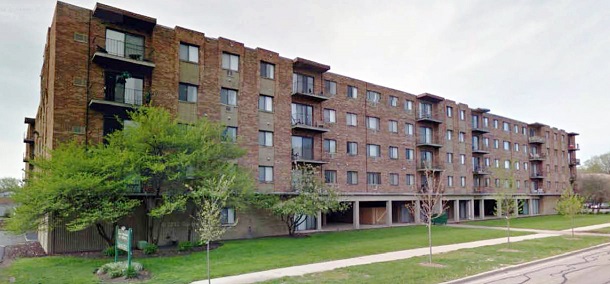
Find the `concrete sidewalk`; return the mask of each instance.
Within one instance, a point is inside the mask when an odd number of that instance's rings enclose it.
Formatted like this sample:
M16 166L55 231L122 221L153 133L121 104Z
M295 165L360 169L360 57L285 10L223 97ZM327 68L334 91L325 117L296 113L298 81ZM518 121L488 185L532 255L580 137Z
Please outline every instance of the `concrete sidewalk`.
M574 228L575 235L586 236L609 236L610 234L596 233L591 233L587 231L603 228L610 227L610 223L605 223L601 224L583 227ZM559 230L560 231L554 230L528 229L529 228L515 228L511 227L511 231L528 232L533 233L548 234L552 234L571 235L571 229ZM482 226L478 225L456 224L447 224L447 226L456 227L478 229L483 229L506 230L506 227L502 227Z
M574 228L574 231L577 232L590 231L598 229L610 227L610 223L603 223L605 224L600 224L582 227ZM571 230L572 229L567 229L565 230L561 230L565 232L570 232ZM609 219L610 221L610 216Z
M301 276L307 274L333 270L338 268L375 263L392 261L427 255L429 251L428 247L378 254L318 263L295 266L231 276L212 279L212 283L216 284L233 283L253 283L275 279L283 277ZM502 244L506 243L506 238L492 239L433 247L433 254L448 252L463 249L494 245ZM558 233L552 234L540 234L512 237L510 242L517 242L527 240L546 238L561 235ZM195 284L206 284L207 280L192 282Z

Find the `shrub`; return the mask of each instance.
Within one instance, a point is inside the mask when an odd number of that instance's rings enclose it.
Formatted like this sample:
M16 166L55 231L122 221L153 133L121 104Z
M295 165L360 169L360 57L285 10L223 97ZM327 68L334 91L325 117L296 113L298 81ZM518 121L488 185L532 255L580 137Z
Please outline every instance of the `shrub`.
M192 249L193 247L193 243L189 241L183 241L178 244L178 251L184 252L182 251L188 251Z
M115 247L113 246L109 246L111 247L108 247L102 251L102 254L106 256L113 257L115 256ZM124 255L126 255L126 251L120 250L119 251L119 256Z
M136 262L132 262L130 269L127 269L127 261L122 261L120 262L114 262L105 264L100 267L97 271L97 275L107 274L111 278L115 278L123 276L127 278L132 278L137 277L139 271L143 270L143 264Z
M205 244L205 241L199 240L198 241L194 243L194 247L200 247L205 246L206 242Z
M145 245L143 250L144 254L148 255L155 254L158 250L158 246L154 244L149 243L149 244Z
M133 265L127 269L126 270L125 274L125 278L129 278L128 279L132 278L136 278L138 276L138 272L134 267Z
M13 209L9 208L7 208L4 212L4 216L2 217L10 218L12 215Z

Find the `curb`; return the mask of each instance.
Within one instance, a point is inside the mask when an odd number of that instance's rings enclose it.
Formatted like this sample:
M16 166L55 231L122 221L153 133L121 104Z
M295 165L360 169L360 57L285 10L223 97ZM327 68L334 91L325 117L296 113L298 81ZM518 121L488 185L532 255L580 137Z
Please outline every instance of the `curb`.
M442 282L441 284L464 284L469 283L473 281L485 278L495 274L508 273L522 268L528 266L539 264L544 262L551 261L562 258L567 257L581 253L605 247L610 247L610 243L606 243L566 253L557 255L520 264L510 266L470 276L459 279L446 282Z

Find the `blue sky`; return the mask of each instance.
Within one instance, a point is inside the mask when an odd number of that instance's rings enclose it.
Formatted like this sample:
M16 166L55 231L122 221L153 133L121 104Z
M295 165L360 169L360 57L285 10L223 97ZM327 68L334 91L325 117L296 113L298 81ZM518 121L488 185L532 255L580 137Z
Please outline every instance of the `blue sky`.
M158 24L173 27L177 25L204 32L208 36L235 39L250 47L259 47L279 52L285 58L301 57L330 65L333 72L416 94L428 92L476 107L490 108L493 113L528 122L540 122L581 134L578 138L581 150L578 154L582 160L610 151L610 136L604 132L610 127L610 120L606 118L610 97L610 1L312 1L168 1L164 0L132 1L108 0L103 3L157 18ZM55 1L27 0L0 4L0 94L0 176L21 177L24 146L22 139L26 126L22 123L25 116L35 116L39 100L39 78L47 27L51 24ZM66 1L92 10L96 1Z

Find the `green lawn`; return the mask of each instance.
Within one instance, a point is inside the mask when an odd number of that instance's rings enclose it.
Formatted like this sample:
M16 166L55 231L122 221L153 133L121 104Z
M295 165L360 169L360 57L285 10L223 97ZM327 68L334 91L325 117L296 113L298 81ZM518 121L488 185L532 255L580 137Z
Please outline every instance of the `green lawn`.
M548 216L524 217L511 219L511 227L520 228L536 229L555 230L571 229L571 223L570 218L559 215L546 215ZM581 227L605 223L610 223L610 215L600 214L594 215L584 214L576 216L574 223L576 227ZM495 219L493 220L489 220L465 222L464 224L471 225L489 226L496 227L503 227L507 225L504 219Z
M419 264L427 261L427 257L418 257L404 260L357 266L338 269L326 272L307 275L300 277L284 278L267 282L268 283L382 283L437 283L457 279L510 265L518 264L604 243L610 240L605 237L583 237L577 240L566 239L565 237L552 237L541 239L525 241L512 244L512 248L522 252L503 252L498 249L507 248L505 244L456 251L433 256L433 262L444 265L444 267L424 267Z
M314 234L306 238L266 238L251 240L228 241L221 247L211 252L212 277L217 277L303 264L325 261L427 246L426 226L400 227ZM18 283L91 283L97 281L93 271L102 264L112 259L88 259L56 256L58 257L29 258L16 260L8 267L0 271L0 281L6 281L10 276L15 277ZM148 283L187 283L205 278L205 253L195 253L185 256L135 259L154 275ZM505 236L505 231L457 228L441 226L434 226L433 231L434 246L501 237ZM523 235L527 233L515 232L514 235Z

